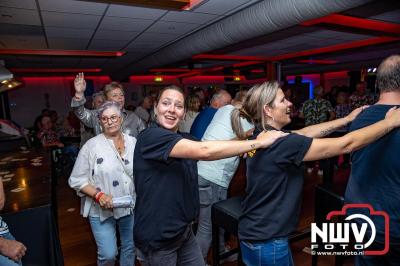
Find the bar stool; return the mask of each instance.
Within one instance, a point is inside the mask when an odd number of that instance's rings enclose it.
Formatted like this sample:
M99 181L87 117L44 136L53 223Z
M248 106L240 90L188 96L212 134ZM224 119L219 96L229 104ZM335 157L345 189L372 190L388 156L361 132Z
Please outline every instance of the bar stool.
M241 215L241 203L244 198L240 196L238 197L233 197L213 204L211 218L212 216L212 246L213 262L213 266L219 265L221 259L227 258L233 254L238 253L238 258L237 265L244 265L241 258L241 252L240 247L221 254L219 248L219 227L223 228L226 231L233 234L237 237L238 235L238 225L239 219ZM288 238L290 243L310 237L310 229L307 229L303 231L296 231L291 234Z
M236 237L238 233L238 224L239 218L241 214L241 203L243 199L242 197L233 197L219 202L212 205L212 212L211 216L212 220L212 248L213 266L216 266L220 264L220 260L228 257L233 254L238 253L238 265L244 265L241 259L241 255L240 248L233 249L220 255L219 244L219 231L221 226L225 231L234 234Z
M335 192L335 190L332 186L331 188L318 185L315 190L315 221L318 226L321 226L322 223L326 221L326 215L330 212L334 210L341 210L344 203L344 197ZM345 257L341 256L335 256L335 266L340 266L344 264ZM318 256L313 254L312 259L312 266L317 266L318 262ZM319 239L317 240L318 244L321 244Z

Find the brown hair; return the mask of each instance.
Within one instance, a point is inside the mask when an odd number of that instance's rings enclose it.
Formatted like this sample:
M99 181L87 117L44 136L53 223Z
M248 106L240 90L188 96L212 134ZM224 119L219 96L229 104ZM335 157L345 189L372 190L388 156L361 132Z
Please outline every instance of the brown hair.
M242 105L240 109L236 108L232 111L231 118L231 122L232 128L235 133L239 139L245 139L246 135L242 127L240 120L242 118L255 125L260 125L265 130L266 122L264 112L264 106L267 105L273 107L273 102L276 96L277 92L280 87L279 83L275 81L269 82L269 81L254 86L247 92Z
M184 101L184 109L186 112L187 108L187 107L185 99L183 90L179 87L175 85L172 85L165 87L159 91L155 104L156 105L157 105L163 93L167 90L173 90L177 91L182 94Z

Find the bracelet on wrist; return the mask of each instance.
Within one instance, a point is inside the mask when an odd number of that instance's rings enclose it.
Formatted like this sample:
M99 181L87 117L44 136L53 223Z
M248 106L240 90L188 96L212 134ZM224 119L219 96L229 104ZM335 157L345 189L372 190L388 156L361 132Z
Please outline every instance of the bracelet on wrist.
M100 191L101 192L96 193L95 198L95 200L98 204L100 199L104 194L104 192Z

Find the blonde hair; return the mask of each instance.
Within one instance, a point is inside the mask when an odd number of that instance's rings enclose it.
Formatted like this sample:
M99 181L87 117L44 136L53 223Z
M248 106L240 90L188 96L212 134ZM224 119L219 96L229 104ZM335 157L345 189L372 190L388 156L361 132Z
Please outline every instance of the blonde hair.
M110 83L106 85L105 86L103 89L104 96L107 98L108 98L107 95L109 92L117 88L119 88L122 92L123 94L124 92L124 88L121 83L113 81L113 82Z
M231 118L232 129L235 133L239 139L245 139L246 135L241 125L240 119L245 118L249 122L255 125L260 125L265 131L266 127L266 119L264 113L264 106L266 105L274 108L273 103L275 98L280 87L279 83L275 81L268 81L261 84L258 84L252 87L246 94L241 109L236 108L232 111Z
M198 112L199 110L200 102L201 104L199 96L195 94L192 94L187 97L187 110L190 111Z

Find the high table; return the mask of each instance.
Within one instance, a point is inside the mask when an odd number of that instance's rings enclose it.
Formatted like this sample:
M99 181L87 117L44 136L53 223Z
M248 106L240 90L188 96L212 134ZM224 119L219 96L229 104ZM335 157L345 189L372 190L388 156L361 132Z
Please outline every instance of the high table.
M20 151L0 153L0 172L8 171L8 174L15 174L9 179L6 174L2 174L6 200L5 205L1 215L9 226L11 232L17 240L23 243L27 248L26 255L22 258L23 265L63 265L63 258L58 233L57 225L55 217L57 214L54 209L54 194L51 167L50 151ZM22 190L19 192L12 192L16 190ZM31 164L37 162L36 166Z

